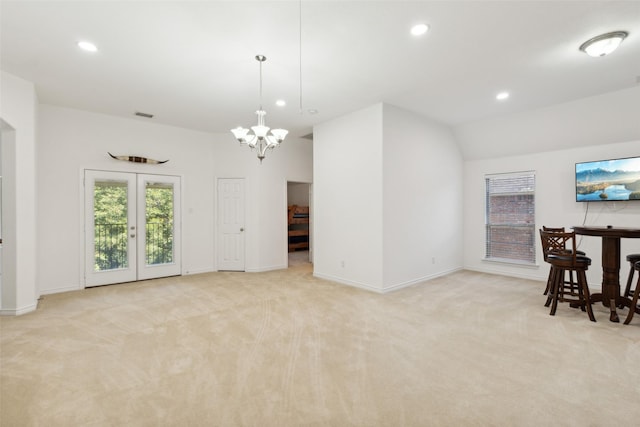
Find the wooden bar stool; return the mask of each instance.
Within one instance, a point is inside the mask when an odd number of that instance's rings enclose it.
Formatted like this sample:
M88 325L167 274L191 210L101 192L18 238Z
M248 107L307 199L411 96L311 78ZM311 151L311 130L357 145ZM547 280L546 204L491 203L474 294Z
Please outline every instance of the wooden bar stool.
M573 249L558 246L558 240L542 238L542 233L541 238L543 257L544 261L547 262L547 255L552 251L556 252L560 250L564 252L570 253ZM569 292L574 296L578 295L578 287L573 277L573 272L569 270L569 278L568 282L563 276L564 285L568 285ZM549 293L551 286L553 271L553 267L551 266L548 277L547 283L543 295L548 295L547 302L544 305L548 307L551 303L552 299ZM549 227L543 226L541 232L553 232L564 233L565 231L564 227ZM577 255L585 255L584 251L576 250ZM562 246L566 243L562 242Z
M629 324L633 318L638 302L640 294L640 261L637 261L634 265L634 270L638 272L638 282L636 283L635 290L633 294L632 303L629 309L629 313L624 323L625 324Z
M548 252L546 261L551 265L551 269L549 298L552 304L550 315L555 315L558 302L568 302L574 307L579 307L588 314L590 321L596 321L592 309L590 294L586 277L586 272L592 260L586 256L577 253L576 248L575 232L553 232L540 230L541 237L543 244L551 248ZM565 272L576 273L578 295L572 295L566 285Z
M630 297L635 292L631 288L633 278L635 269L634 267L636 263L640 261L640 254L631 254L627 255L626 259L630 264L630 269L626 286L623 296L626 297Z

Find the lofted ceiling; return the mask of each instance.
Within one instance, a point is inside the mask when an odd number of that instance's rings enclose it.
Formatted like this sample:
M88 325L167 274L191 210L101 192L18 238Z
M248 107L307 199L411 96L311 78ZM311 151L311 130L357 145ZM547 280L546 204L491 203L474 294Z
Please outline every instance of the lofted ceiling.
M379 102L390 103L455 127L478 120L535 109L636 86L640 83L640 1L253 1L1 1L0 63L2 70L35 83L39 102L210 132L228 132L232 127L253 125L259 101L259 67L254 55L263 54L268 58L263 67L263 105L267 112L267 126L288 128L295 137L308 134L316 124ZM586 39L617 29L630 33L618 50L605 58L592 58L577 49ZM422 21L431 27L423 37L411 36L409 27ZM82 39L95 43L99 50L93 54L82 51L75 44ZM494 99L498 91L510 91L510 98L500 102ZM137 111L155 115L152 119L135 117ZM276 107L275 99L286 99L286 107Z

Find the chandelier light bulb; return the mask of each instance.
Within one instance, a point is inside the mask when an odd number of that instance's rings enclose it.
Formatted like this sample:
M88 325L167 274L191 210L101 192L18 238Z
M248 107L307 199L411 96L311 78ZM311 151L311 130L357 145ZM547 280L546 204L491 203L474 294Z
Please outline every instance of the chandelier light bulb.
M284 129L272 129L271 132L275 138L278 144L279 143L283 141L288 133L288 131Z
M231 131L234 135L236 139L241 140L245 139L246 136L249 131L250 130L245 128L239 127L236 128L231 130Z
M257 138L262 139L266 137L270 127L259 125L251 127L251 128Z

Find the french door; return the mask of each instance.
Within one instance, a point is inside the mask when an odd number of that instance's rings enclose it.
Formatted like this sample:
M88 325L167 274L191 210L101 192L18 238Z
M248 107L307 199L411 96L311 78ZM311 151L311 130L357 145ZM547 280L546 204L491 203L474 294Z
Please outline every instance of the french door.
M180 243L180 177L172 176L85 170L85 283L86 287L177 275L181 274Z

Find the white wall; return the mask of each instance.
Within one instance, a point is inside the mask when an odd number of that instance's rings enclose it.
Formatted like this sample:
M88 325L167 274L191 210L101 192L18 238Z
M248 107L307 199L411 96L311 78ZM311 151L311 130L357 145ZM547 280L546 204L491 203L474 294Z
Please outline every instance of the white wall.
M36 190L36 136L37 102L35 89L33 84L4 72L0 72L0 118L3 123L1 145L2 149L3 193L4 202L3 208L3 274L0 314L21 314L36 309L38 296L36 287L37 269L36 246L36 211L37 207Z
M314 275L347 284L377 291L383 290L382 269L383 262L382 243L382 103L367 108L324 123L314 127L313 162L314 167L313 196Z
M568 228L577 225L608 225L640 227L640 202L603 202L579 203L575 202L575 163L579 162L613 158L620 158L640 155L640 140L630 142L590 146L558 151L550 151L534 154L465 162L464 190L465 194L464 238L464 263L466 269L523 277L540 280L546 280L549 268L542 260L539 237L536 241L536 257L540 266L536 268L521 267L484 261L484 216L485 202L484 174L531 170L536 171L536 231L543 226L563 226ZM585 236L580 238L580 247L593 260L587 276L590 286L598 287L602 280L601 257L601 242L599 238ZM622 239L621 245L622 261L621 277L625 278L629 267L624 261L624 256L629 253L640 253L640 239Z
M383 114L384 129L383 158L383 200L384 224L383 243L384 273L384 289L390 289L415 283L462 268L462 261L463 161L459 148L450 128L400 108L385 104Z
M305 183L289 182L288 185L288 205L309 206L309 184Z
M378 104L322 124L314 129L314 275L384 293L462 268L462 156L449 128L418 115L387 104Z
M466 160L486 159L567 149L594 146L640 139L640 85L627 89L556 105L536 110L501 116L491 119L468 123L455 127L454 132Z
M311 142L301 139L289 138L277 149L269 152L261 166L254 153L236 143L230 134L212 134L156 124L142 119L126 119L48 105L40 105L39 171L38 190L40 208L38 218L40 269L43 273L38 283L42 294L81 288L83 272L82 192L81 179L83 169L97 169L177 175L182 177L182 273L191 274L216 270L215 225L216 182L218 178L246 178L246 271L262 271L286 266L286 179L311 180ZM112 160L106 152L118 155L137 155L170 162L162 165L139 164Z

